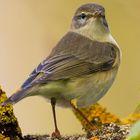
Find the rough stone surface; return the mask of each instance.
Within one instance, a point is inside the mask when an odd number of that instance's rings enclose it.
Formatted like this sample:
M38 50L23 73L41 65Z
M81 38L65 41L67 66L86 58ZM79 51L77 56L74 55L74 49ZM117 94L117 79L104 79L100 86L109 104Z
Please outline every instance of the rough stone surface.
M94 131L90 132L87 134L78 135L77 133L77 135L67 136L62 136L61 138L57 139L58 138L53 138L48 135L41 136L31 135L24 136L24 140L125 140L125 139L129 133L130 129L130 126L128 125L118 125L114 123L109 123L111 124L106 124L101 127L101 128Z

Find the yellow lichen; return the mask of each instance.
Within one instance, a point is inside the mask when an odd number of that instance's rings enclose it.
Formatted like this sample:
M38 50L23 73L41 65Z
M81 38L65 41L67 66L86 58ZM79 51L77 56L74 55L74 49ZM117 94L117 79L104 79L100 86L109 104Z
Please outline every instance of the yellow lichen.
M96 128L100 127L103 123L104 124L112 122L117 123L121 123L121 121L117 116L112 114L108 112L107 112L105 108L98 104L94 104L96 105L93 105L89 107L80 109L80 110L90 122L92 122ZM73 110L78 119L79 119L85 130L88 130L89 128L87 123L79 114L79 113Z
M114 123L122 125L123 124L132 124L139 120L140 118L140 113L138 112L136 112L132 114L125 118L122 118L122 119L113 114L112 114L106 110L107 109L103 107L97 103L98 104L92 105L92 106L80 109L80 110L89 121L92 122L95 127L98 128L102 125L105 124L114 122L112 123ZM76 116L80 121L84 129L87 131L89 130L89 125L82 117L79 113L74 110L73 110Z
M0 106L0 140L9 140L11 139L18 140L22 137L21 135L21 131L18 125L18 123L16 117L14 116L13 109L12 105L9 104L5 106ZM1 103L5 100L7 99L5 92L1 90L1 87L0 89L0 103Z
M89 139L91 140L99 140L96 136L91 138Z
M121 123L124 124L132 124L139 120L140 118L140 113L132 113L134 114L130 114L128 117L121 119Z

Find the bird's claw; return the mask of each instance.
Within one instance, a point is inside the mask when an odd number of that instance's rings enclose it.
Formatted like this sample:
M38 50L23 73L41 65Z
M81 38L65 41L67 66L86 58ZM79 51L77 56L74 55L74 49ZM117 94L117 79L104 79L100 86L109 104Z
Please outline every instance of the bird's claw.
M61 138L61 134L60 134L59 130L54 130L56 131L52 133L52 137L55 138Z

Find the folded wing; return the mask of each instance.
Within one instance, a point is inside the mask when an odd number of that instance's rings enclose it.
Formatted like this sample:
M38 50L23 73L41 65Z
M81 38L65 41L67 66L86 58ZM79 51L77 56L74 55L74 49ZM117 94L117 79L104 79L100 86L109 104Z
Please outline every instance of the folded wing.
M115 49L115 45L107 42L99 42L91 40L79 34L71 32L69 32L63 37L53 50L49 57L48 57L41 63L38 66L30 75L29 77L22 86L23 89L27 88L34 85L35 84L39 84L46 83L51 80L69 79L70 78L74 77L78 77L90 74L97 72L109 70L111 69L115 61L116 55Z

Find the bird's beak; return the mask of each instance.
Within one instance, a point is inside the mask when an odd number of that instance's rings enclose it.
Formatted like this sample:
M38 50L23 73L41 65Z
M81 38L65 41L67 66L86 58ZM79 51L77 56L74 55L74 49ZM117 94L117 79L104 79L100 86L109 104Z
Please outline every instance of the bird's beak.
M103 16L103 11L101 10L99 10L94 13L94 17L99 17Z

